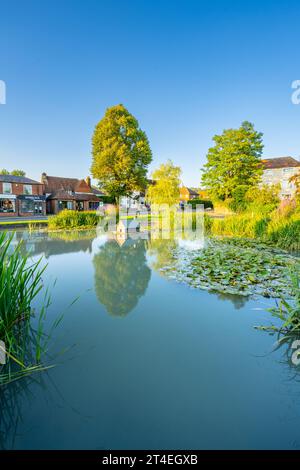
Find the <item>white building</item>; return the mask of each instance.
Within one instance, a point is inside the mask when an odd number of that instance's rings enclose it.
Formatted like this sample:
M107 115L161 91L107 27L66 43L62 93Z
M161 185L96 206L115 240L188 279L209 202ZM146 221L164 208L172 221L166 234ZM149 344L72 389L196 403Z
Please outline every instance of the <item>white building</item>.
M300 172L300 162L292 157L276 157L278 158L264 159L262 161L264 170L262 177L262 184L273 185L280 184L281 187L280 194L279 193L281 199L288 199L292 198L296 190L296 188L294 184L290 182L290 178L296 174Z

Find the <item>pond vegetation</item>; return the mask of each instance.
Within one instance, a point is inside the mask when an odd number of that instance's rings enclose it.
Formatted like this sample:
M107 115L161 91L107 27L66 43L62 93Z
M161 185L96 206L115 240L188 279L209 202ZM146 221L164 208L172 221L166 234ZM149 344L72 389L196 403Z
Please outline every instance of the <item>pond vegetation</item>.
M43 275L47 265L42 266L42 258L32 262L30 255L24 247L23 240L14 243L14 233L9 235L4 231L0 236L0 351L1 355L0 374L0 386L8 384L33 373L42 371L53 366L43 364L43 359L47 352L52 333L62 320L64 313L55 318L47 334L44 331L47 311L51 303L50 291L44 286ZM41 294L40 307L38 313L33 306L34 302Z
M90 229L96 227L99 222L99 215L94 211L75 211L66 209L53 216L49 218L48 223L48 230L64 230L68 229L68 230L76 228L77 229Z
M193 287L208 290L213 292L245 296L258 295L278 298L283 295L292 295L292 285L288 275L288 269L299 265L299 259L277 249L252 240L233 238L210 238L202 250L188 250L177 247L171 250L169 263L159 269L167 276L188 284Z

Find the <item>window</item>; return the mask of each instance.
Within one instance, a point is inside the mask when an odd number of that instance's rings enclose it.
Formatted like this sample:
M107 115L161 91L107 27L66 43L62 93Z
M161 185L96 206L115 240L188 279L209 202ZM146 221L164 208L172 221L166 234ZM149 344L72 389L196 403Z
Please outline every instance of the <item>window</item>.
M76 201L76 210L79 211L83 211L84 209L84 202L82 201Z
M73 208L73 202L71 201L58 201L58 204L59 210L67 209L72 210Z
M3 185L3 193L6 194L12 194L12 184L10 183L4 182Z
M24 194L28 195L32 195L32 185L25 184L24 186L23 184L23 190Z
M31 200L23 200L21 203L21 212L24 213L33 213L35 210L35 202Z
M11 199L0 199L0 213L11 213L15 212L15 201Z
M89 202L89 210L96 210L98 209L100 204L98 203L100 202ZM103 206L103 203L102 204Z
M42 202L37 200L35 201L30 199L26 199L21 201L21 211L22 213L26 213L43 214L43 204Z

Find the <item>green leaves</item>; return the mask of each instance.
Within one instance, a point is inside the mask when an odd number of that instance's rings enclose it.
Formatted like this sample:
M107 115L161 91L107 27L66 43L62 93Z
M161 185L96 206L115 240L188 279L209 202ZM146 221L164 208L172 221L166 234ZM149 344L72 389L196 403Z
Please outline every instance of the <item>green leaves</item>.
M160 167L153 172L152 177L155 182L155 184L149 186L147 193L147 199L153 204L166 204L170 206L179 203L180 189L179 191L180 182L181 168L174 165L172 161L168 160L165 164L161 164Z
M247 188L256 184L259 180L262 173L260 162L263 147L262 138L262 134L254 130L253 124L244 121L239 129L228 129L223 131L222 135L217 135L213 138L215 145L209 149L207 156L207 162L204 166L202 178L202 183L207 187L214 198L224 200L233 197L234 190L239 187Z
M292 295L292 286L289 282L288 269L299 265L299 260L280 251L254 241L253 240L234 239L210 239L206 247L202 250L188 252L179 248L174 249L173 253L177 261L167 268L162 268L170 277L174 275L177 280L185 282L194 287L221 293L246 296L255 295L278 298L284 295Z
M128 195L135 190L143 190L146 186L146 182L147 168L152 160L152 154L146 134L139 127L138 122L128 111L122 104L107 109L104 117L97 125L95 129L92 141L92 153L93 157L92 162L91 172L94 178L99 180L102 189L110 195L116 198Z

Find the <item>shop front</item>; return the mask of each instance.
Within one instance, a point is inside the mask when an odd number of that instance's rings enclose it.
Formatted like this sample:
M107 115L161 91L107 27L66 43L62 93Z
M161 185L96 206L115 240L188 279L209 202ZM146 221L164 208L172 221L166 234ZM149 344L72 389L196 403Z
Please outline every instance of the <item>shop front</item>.
M0 194L0 217L2 216L6 217L11 216L15 216L17 215L16 210L17 210L16 205L16 195Z
M31 195L19 195L18 198L18 216L42 216L46 215L46 196L36 195L37 196Z

